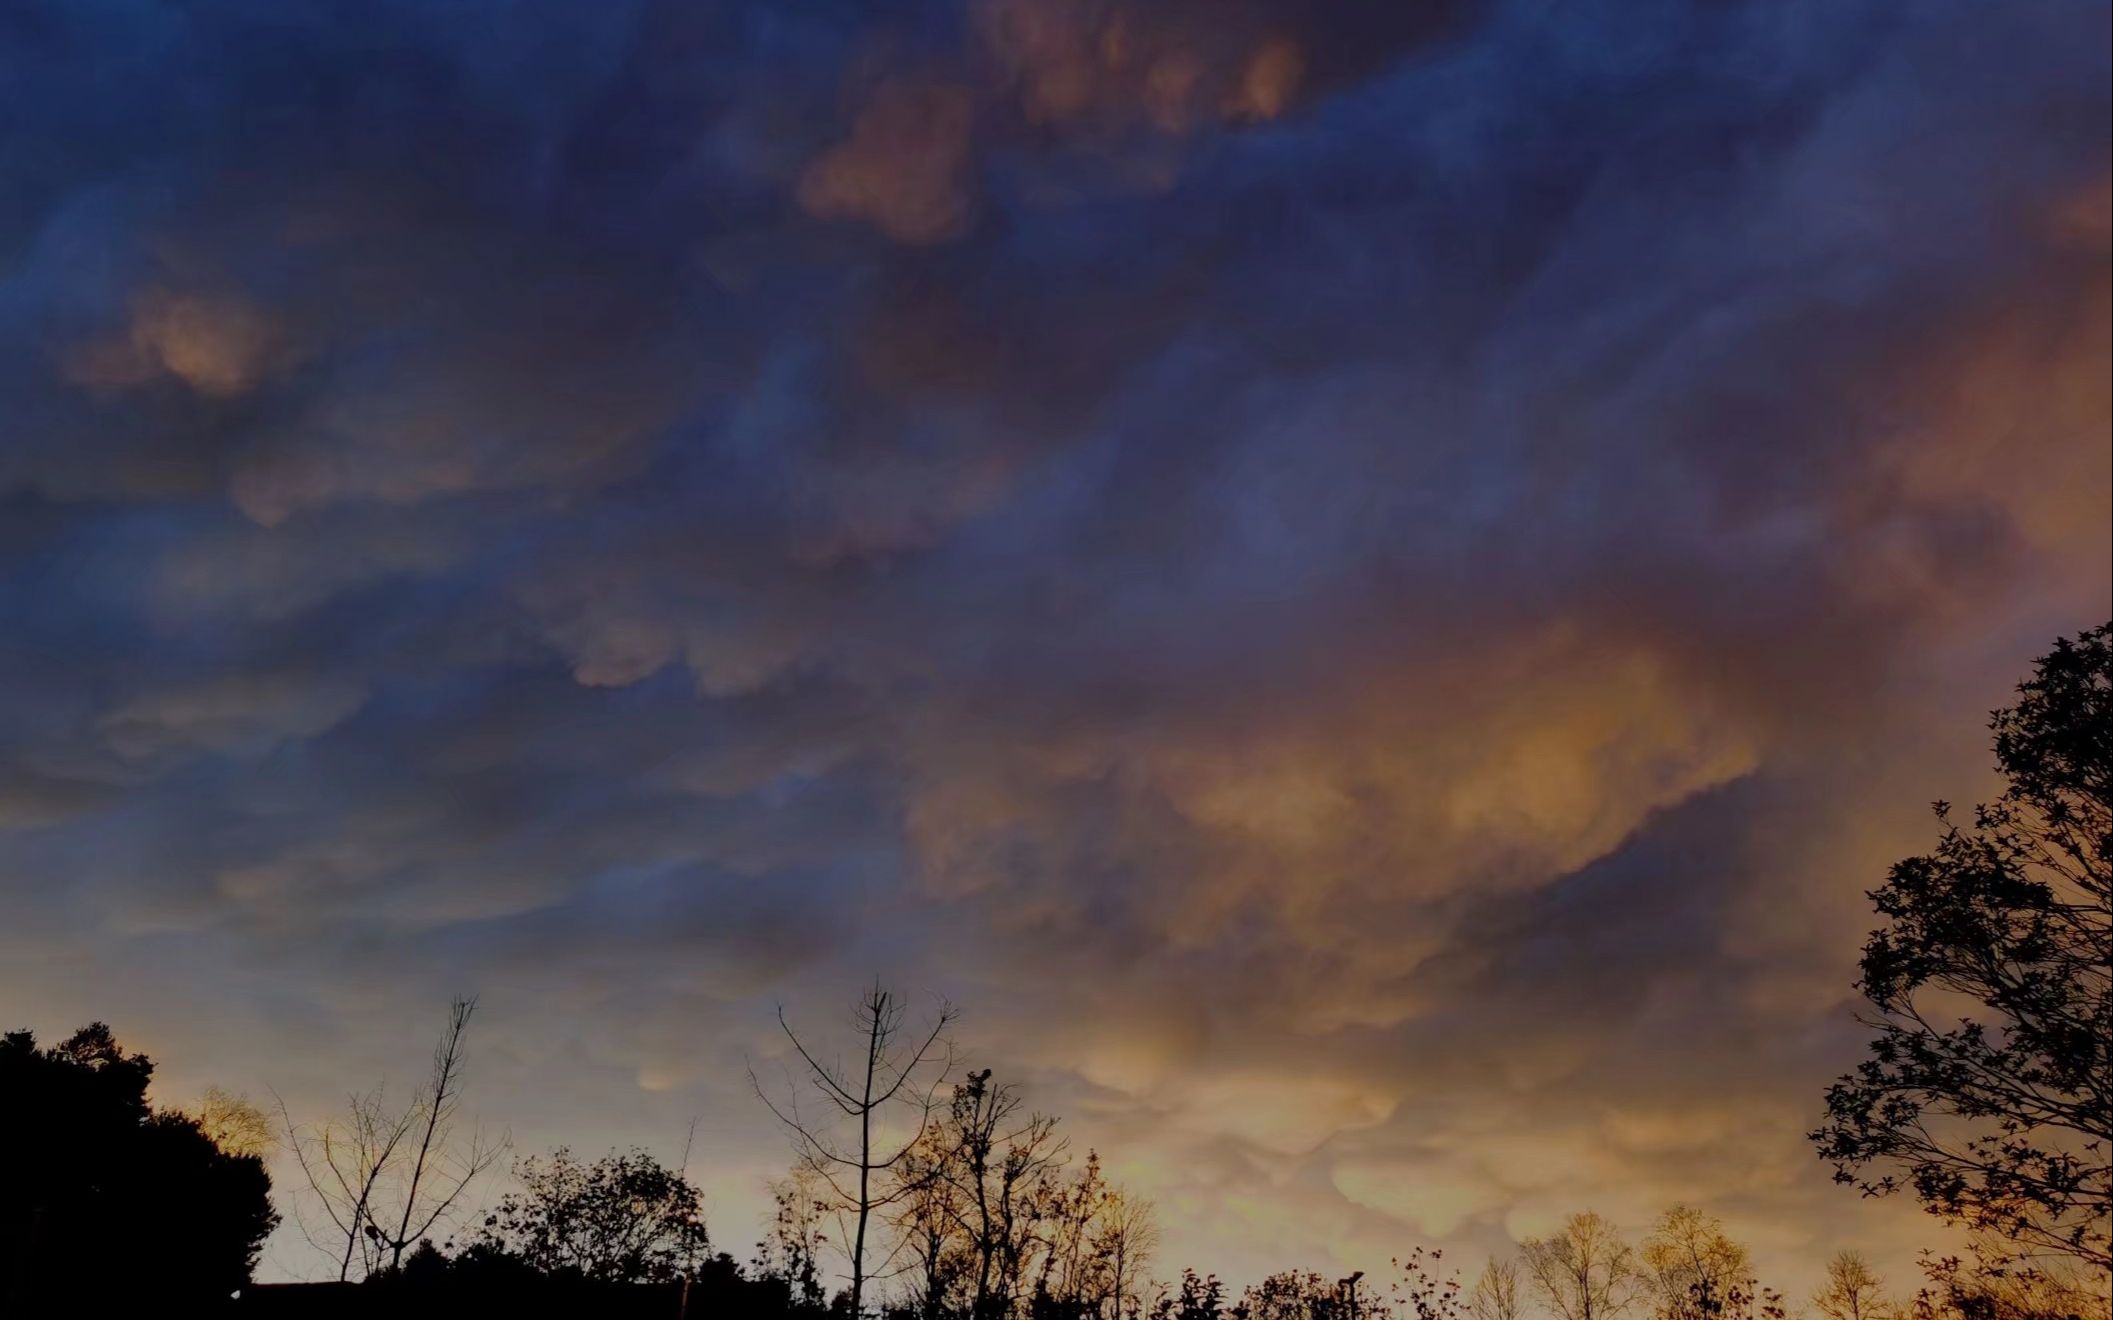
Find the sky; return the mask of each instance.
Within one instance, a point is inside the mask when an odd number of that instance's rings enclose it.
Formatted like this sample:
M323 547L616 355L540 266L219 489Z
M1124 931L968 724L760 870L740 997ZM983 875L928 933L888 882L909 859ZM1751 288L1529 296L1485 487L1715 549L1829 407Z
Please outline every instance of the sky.
M1853 968L1884 866L1934 839L1927 803L1989 794L1985 717L2051 641L2113 615L2109 394L2109 8L2104 2L1791 0L597 0L230 0L212 5L76 0L0 11L0 1016L53 1038L94 1017L158 1058L165 1103L219 1084L320 1118L346 1090L415 1080L452 992L479 992L467 1106L525 1150L691 1147L719 1243L744 1256L787 1148L746 1077L783 1056L774 1007L825 1036L865 983L958 1004L963 1063L995 1068L1160 1209L1163 1270L1377 1269L1421 1243L1472 1262L1589 1205L1636 1233L1675 1200L1710 1209L1795 1289L1836 1246L1861 1245L1901 1281L1935 1222L1833 1185L1807 1142L1826 1081L1860 1056ZM313 1278L319 1262L282 1232L265 1273Z

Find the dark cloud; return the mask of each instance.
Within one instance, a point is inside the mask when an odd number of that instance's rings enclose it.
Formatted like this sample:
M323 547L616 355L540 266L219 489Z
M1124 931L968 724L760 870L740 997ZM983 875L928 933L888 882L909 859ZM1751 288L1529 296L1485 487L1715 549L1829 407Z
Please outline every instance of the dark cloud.
M1974 719L2052 636L2103 618L2109 600L2107 34L2104 7L1832 4L1344 5L1018 0L869 5L75 5L0 17L0 74L24 109L0 128L0 898L0 986L45 1031L100 1014L173 1060L172 1087L222 1080L315 1103L418 1056L419 1013L467 983L491 1004L480 1104L527 1141L670 1141L694 1112L733 1220L774 1158L738 1061L770 1052L769 1002L819 1009L875 971L964 1000L972 1042L1161 1199L1171 1249L1209 1268L1384 1260L1413 1233L1490 1248L1588 1200L1633 1221L1676 1196L1714 1205L1778 1262L1854 1237L1905 1260L1923 1226L1834 1196L1797 1135L1853 1043L1840 1024L1863 887L1925 832L1917 804L1982 783Z

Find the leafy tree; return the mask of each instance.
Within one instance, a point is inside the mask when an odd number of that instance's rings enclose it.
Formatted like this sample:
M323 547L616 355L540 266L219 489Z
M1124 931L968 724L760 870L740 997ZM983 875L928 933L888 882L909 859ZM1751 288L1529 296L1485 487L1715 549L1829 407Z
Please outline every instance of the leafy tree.
M1158 1241L1153 1205L1108 1180L1094 1151L1075 1170L1069 1168L1055 1118L1021 1112L1021 1096L982 1069L955 1088L946 1112L893 1171L899 1193L892 1222L897 1236L898 1275L910 1285L900 1310L927 1320L948 1316L1050 1320L1140 1320L1149 1304L1144 1272Z
M1730 1297L1733 1291L1748 1283L1750 1275L1748 1251L1725 1234L1719 1220L1689 1206L1675 1206L1667 1211L1643 1243L1640 1255L1643 1281L1650 1292L1661 1320L1705 1320Z
M1391 1290L1395 1302L1390 1312L1404 1320L1461 1320L1469 1311L1461 1296L1461 1286L1456 1273L1440 1270L1443 1250L1416 1247L1405 1260L1394 1261L1403 1278Z
M562 1147L546 1158L523 1159L514 1170L521 1189L508 1194L486 1221L470 1252L515 1263L540 1275L603 1282L669 1282L701 1270L712 1258L699 1189L641 1149L611 1154L591 1164L582 1163Z
M1362 1281L1362 1271L1338 1280L1314 1272L1285 1271L1267 1277L1246 1289L1230 1313L1238 1320L1391 1320L1392 1312L1385 1302L1373 1297Z
M1721 1293L1710 1281L1698 1281L1694 1286L1695 1314L1714 1320L1787 1320L1788 1312L1784 1296L1775 1289L1760 1285L1751 1278L1731 1282Z
M2103 1273L2063 1256L2038 1265L1994 1264L1985 1245L1964 1259L1956 1256L1925 1256L1923 1264L1929 1282L1899 1314L1906 1320L2107 1320L2113 1313L2112 1281Z
M1057 1119L1036 1113L1020 1114L1023 1101L1015 1087L993 1082L990 1069L975 1072L954 1089L946 1116L912 1152L903 1172L912 1183L937 1183L944 1188L943 1208L965 1251L969 1314L976 1320L997 1320L1029 1296L1029 1280L1052 1204L1050 1189L1064 1161L1065 1142L1056 1134Z
M195 1110L189 1111L200 1127L221 1149L231 1154L266 1156L279 1144L270 1116L245 1094L233 1094L217 1086L207 1088Z
M972 1282L976 1266L973 1251L963 1231L963 1203L954 1184L938 1174L951 1152L943 1131L930 1131L895 1171L902 1192L891 1220L898 1240L899 1269L909 1291L902 1309L921 1320L939 1320L960 1310L960 1297Z
M1224 1314L1224 1286L1215 1275L1200 1277L1192 1270L1184 1269L1178 1291L1170 1293L1163 1289L1155 1299L1151 1311L1152 1320L1219 1320Z
M1038 1217L1045 1223L1040 1236L1041 1254L1031 1310L1037 1320L1071 1320L1099 1313L1107 1287L1106 1262L1094 1229L1110 1192L1096 1152L1089 1152L1085 1165L1075 1179L1049 1178L1042 1183Z
M1933 853L1898 862L1871 898L1886 922L1864 946L1858 987L1872 1004L1870 1057L1828 1089L1826 1121L1810 1135L1841 1181L1876 1196L1910 1188L1933 1214L1979 1232L1996 1265L2053 1253L2103 1271L2113 1267L2108 1218L2113 1216L2113 1103L2113 714L2113 623L2058 643L2020 687L2018 703L1991 716L1995 757L2008 785L1996 802L1976 807L1971 825L1954 825L1948 804L1935 804L1943 832Z
M154 1063L142 1054L127 1054L103 1023L93 1023L52 1048L40 1050L27 1030L0 1036L0 1250L0 1312L59 1315L77 1307L83 1281L109 1277L114 1265L127 1277L154 1279L160 1300L193 1303L226 1296L247 1282L263 1241L278 1221L270 1205L268 1175L256 1154L224 1151L195 1118L172 1110L154 1111L147 1098Z
M823 1223L829 1207L819 1194L818 1181L810 1169L801 1163L784 1179L770 1185L774 1206L773 1217L766 1236L758 1243L752 1263L757 1276L784 1284L787 1305L810 1312L824 1309L825 1293L821 1273L821 1256L829 1241Z

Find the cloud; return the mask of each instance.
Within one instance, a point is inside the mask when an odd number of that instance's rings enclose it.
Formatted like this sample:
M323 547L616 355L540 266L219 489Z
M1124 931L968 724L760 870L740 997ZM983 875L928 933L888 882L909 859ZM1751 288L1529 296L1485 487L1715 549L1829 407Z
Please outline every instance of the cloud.
M857 217L867 219L890 238L909 243L934 243L958 237L967 227L973 202L965 176L969 166L973 108L971 95L964 87L892 79L880 85L858 115L849 138L822 155L802 174L798 199L809 212L822 217Z
M1416 46L1448 26L1450 5L1407 5L1391 20L1356 19L1332 32L1308 33L1314 19L1291 3L1141 4L1101 0L971 0L959 35L948 32L929 43L930 72L885 75L862 97L847 136L810 161L800 176L796 197L815 216L863 219L892 240L917 246L957 241L969 233L980 209L989 159L1008 149L1030 182L1015 194L1056 204L1101 191L1165 191L1174 185L1193 136L1266 124L1294 111L1314 83L1338 82L1379 52ZM1323 46L1323 68L1312 70L1307 41ZM1068 168L1075 155L1094 160L1096 170Z
M0 454L0 900L0 983L48 1032L99 1015L229 1086L315 1104L422 1059L429 1010L469 982L486 991L478 1107L529 1145L670 1142L701 1112L697 1166L739 1224L777 1139L737 1082L781 998L819 1014L875 972L965 1003L965 1043L1161 1202L1169 1267L1373 1266L1427 1236L1473 1256L1592 1203L1634 1228L1676 1198L1723 1212L1787 1283L1820 1246L1864 1240L1902 1270L1928 1231L1911 1209L1838 1197L1801 1138L1823 1083L1859 1049L1844 1003L1871 877L1929 837L1921 803L1986 786L1978 719L2053 636L2101 619L2109 593L2105 16L2059 6L1315 5L986 0L875 14L649 0L605 7L382 8L357 40L320 9L56 18L0 55L32 111L2 127L0 374L12 430Z
M199 395L218 398L239 395L253 388L265 368L272 346L273 330L258 310L237 299L179 295L160 288L149 288L135 299L128 331L119 338L93 343L76 353L69 370L73 379L96 388L122 388L146 383L164 375L174 376Z
M972 7L983 54L998 68L1028 123L1099 134L1120 133L1140 123L1159 133L1179 136L1213 119L1256 120L1275 118L1286 110L1303 74L1304 60L1294 40L1267 34L1271 18L1255 6L1156 6L1102 3L1097 0L984 0Z
M107 789L95 783L44 777L19 767L13 767L0 782L0 830L40 828L61 822L91 809L106 798Z
M345 683L294 673L285 673L206 680L145 692L115 705L99 721L104 737L121 757L136 760L171 751L200 750L255 755L267 752L283 741L312 738L327 731L357 710L365 693Z

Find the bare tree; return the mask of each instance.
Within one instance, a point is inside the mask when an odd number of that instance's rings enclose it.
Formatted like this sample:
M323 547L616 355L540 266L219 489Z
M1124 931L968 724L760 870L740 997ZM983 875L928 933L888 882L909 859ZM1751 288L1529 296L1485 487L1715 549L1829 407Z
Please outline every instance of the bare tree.
M1154 1203L1119 1186L1112 1188L1102 1208L1096 1238L1097 1248L1107 1263L1108 1279L1106 1320L1122 1320L1142 1314L1148 1284L1145 1273L1158 1244L1158 1229Z
M897 1235L897 1256L905 1259L900 1272L910 1280L905 1307L923 1320L939 1320L949 1314L951 1300L969 1273L969 1251L958 1226L963 1220L956 1186L939 1174L950 1153L946 1131L936 1123L893 1173L902 1194L891 1220Z
M1041 1188L1064 1161L1065 1142L1056 1135L1057 1119L1034 1113L1018 1118L1022 1101L1015 1087L993 1083L990 1069L973 1073L955 1090L947 1118L943 1157L931 1175L950 1184L958 1228L966 1240L973 1265L971 1313L975 1320L992 1320L1009 1312L1022 1291L1038 1240L1038 1229L1047 1204Z
M435 1049L427 1080L400 1109L389 1104L384 1086L350 1096L344 1112L317 1125L296 1125L281 1100L279 1107L288 1145L329 1228L301 1223L311 1242L336 1260L339 1280L350 1279L356 1259L363 1273L400 1266L404 1252L453 1214L471 1184L498 1160L508 1145L504 1137L489 1141L479 1129L458 1137L457 1122L466 1061L465 1034L478 1002L472 996L452 1000L447 1024Z
M265 1156L279 1143L270 1115L244 1095L231 1093L218 1086L209 1086L192 1114L202 1132L228 1154Z
M338 1281L350 1280L356 1256L363 1275L378 1264L374 1209L377 1187L393 1171L402 1145L415 1120L415 1110L392 1111L382 1087L349 1096L343 1113L316 1125L296 1125L282 1099L278 1105L289 1148L328 1227L312 1224L296 1210L296 1221L313 1246L336 1261Z
M447 1025L433 1055L429 1076L413 1119L419 1142L410 1156L393 1231L385 1233L391 1268L399 1267L405 1250L425 1236L453 1210L471 1182L489 1168L501 1155L506 1143L487 1141L480 1130L473 1130L463 1143L457 1143L455 1130L466 1058L464 1035L478 1003L473 995L452 1000Z
M1675 1205L1663 1215L1641 1248L1642 1280L1651 1293L1661 1320L1703 1320L1722 1311L1735 1290L1753 1292L1748 1251L1725 1234L1720 1220L1694 1208Z
M1858 1251L1845 1249L1836 1253L1828 1263L1826 1285L1813 1295L1813 1308L1829 1320L1890 1320L1895 1311L1884 1295L1882 1281Z
M1638 1282L1634 1253L1609 1220L1590 1210L1569 1216L1556 1235L1523 1243L1522 1253L1529 1274L1551 1311L1561 1320L1609 1320L1627 1310Z
M1075 1179L1046 1179L1038 1190L1036 1210L1044 1225L1040 1238L1041 1258L1034 1291L1036 1296L1053 1305L1059 1314L1081 1316L1100 1312L1106 1289L1106 1262L1100 1251L1095 1229L1110 1191L1101 1169L1097 1153L1092 1151Z
M798 1086L789 1083L787 1100L774 1102L751 1070L750 1080L758 1096L792 1134L798 1158L829 1188L839 1211L853 1223L845 1248L850 1270L850 1304L854 1318L862 1314L868 1232L873 1213L896 1203L907 1193L901 1181L883 1177L909 1154L929 1126L937 1094L951 1060L941 1038L956 1013L943 1003L926 1032L905 1036L906 1010L896 995L877 984L860 999L853 1016L861 1055L850 1068L817 1059L779 1010L779 1025L804 1066L808 1081L855 1135L844 1139L802 1113ZM882 1126L892 1112L903 1112L908 1134L890 1133Z
M819 1180L805 1163L796 1163L786 1178L767 1184L774 1203L773 1216L764 1240L759 1242L753 1264L758 1277L779 1280L786 1286L788 1299L797 1308L809 1311L823 1310L826 1299L821 1280L820 1261L828 1240L823 1224L827 1207L818 1194Z
M1402 1277L1389 1290L1392 1305L1376 1308L1360 1305L1358 1283L1362 1271L1344 1281L1349 1320L1468 1320L1468 1313L1461 1299L1457 1271L1443 1269L1443 1250L1419 1246L1394 1262Z
M1475 1283L1468 1300L1468 1312L1472 1320L1521 1320L1523 1313L1518 1265L1513 1259L1493 1257L1484 1267Z
M1137 1320L1146 1310L1149 1286L1144 1273L1158 1241L1152 1203L1108 1182L1095 1153L1069 1173L1055 1118L1025 1113L1016 1088L994 1083L990 1071L981 1069L956 1086L944 1120L935 1123L893 1175L907 1192L894 1221L913 1286L905 1297L906 1307L925 1319L950 1315L993 1320L1019 1314L1080 1320Z

